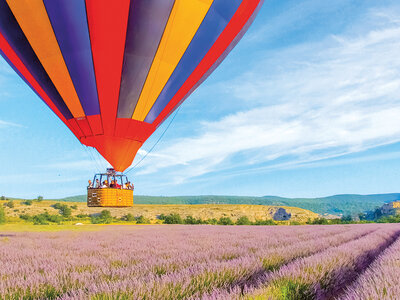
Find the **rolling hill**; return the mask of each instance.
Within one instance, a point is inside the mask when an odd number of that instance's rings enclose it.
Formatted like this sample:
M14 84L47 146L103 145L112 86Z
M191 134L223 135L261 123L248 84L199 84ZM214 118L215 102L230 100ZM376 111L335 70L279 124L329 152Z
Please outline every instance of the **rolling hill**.
M137 195L134 199L135 204L168 204L172 205L197 204L236 204L259 205L284 206L296 207L310 210L319 214L329 214L340 215L355 214L376 209L385 203L398 200L400 199L400 193L393 193L389 194L377 194L369 195L347 194L316 198L287 198L275 196L252 197L248 196L215 196L211 195L197 196L177 196L173 197L151 196L143 196ZM81 195L56 200L62 201L75 202L86 202L86 195Z

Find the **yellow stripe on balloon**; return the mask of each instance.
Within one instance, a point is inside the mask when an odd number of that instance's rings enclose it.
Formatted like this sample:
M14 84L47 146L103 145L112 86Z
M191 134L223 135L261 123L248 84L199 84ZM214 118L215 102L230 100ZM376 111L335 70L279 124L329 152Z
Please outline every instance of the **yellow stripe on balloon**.
M186 50L206 15L213 1L214 0L177 0L174 5L159 46L140 96L132 118L136 120L143 121L158 97Z
M70 110L74 117L81 117L86 116L84 112L65 63L46 10L42 0L7 0L8 4L35 53L66 104Z

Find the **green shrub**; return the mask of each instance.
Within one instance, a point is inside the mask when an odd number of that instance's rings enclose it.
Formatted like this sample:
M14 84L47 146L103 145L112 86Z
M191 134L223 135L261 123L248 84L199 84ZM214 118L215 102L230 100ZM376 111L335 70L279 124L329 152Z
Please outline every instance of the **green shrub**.
M218 223L216 224L223 225L234 225L234 222L228 217L221 217L218 221Z
M183 224L183 221L180 215L175 213L171 214L166 216L162 215L160 217L161 220L164 220L164 223L167 224Z
M85 214L79 214L75 216L78 217L76 218L82 219L90 217L89 215Z
M251 225L252 223L247 216L241 216L241 217L237 219L236 224L237 225Z
M57 203L52 206L52 207L59 210L59 213L65 218L70 218L72 214L72 210L71 209L68 205L59 203Z
M6 218L4 209L1 205L0 208L0 224L5 224L6 222Z
M5 206L9 207L10 208L14 208L14 202L12 200L8 201L6 204L5 202Z
M252 224L257 225L276 225L278 224L274 221L270 219L265 219L267 220L257 220Z
M128 213L128 214L124 216L121 218L123 221L134 222L136 220L134 216L130 213Z
M33 216L33 221L34 225L49 225L49 222L48 222L46 217L41 214L39 215L37 215Z
M204 225L205 224L215 225L218 224L218 220L214 218L210 219L208 219L204 221Z
M186 224L205 224L206 222L199 218L197 219L191 216L187 216L184 220L183 223Z
M317 218L313 220L309 220L308 219L307 224L316 225L325 225L329 224L329 221L327 219L323 218Z
M33 219L33 217L28 214L23 214L19 215L19 218L26 221L32 221Z
M136 217L135 216L135 220L137 224L149 224L151 223L150 220L141 215L142 216Z
M59 209L57 210L61 209L62 205L61 203L57 203L51 206L55 209Z
M1 200L7 200L5 196L1 196L0 199Z
M78 208L78 206L77 205L73 205L69 207L72 209L77 210Z
M23 201L22 204L24 204L28 206L32 205L33 203L33 201L31 200L25 200L27 201Z
M91 218L91 222L94 224L108 224L112 223L113 219L110 211L106 210L102 210L104 211L101 211L100 215L92 215Z

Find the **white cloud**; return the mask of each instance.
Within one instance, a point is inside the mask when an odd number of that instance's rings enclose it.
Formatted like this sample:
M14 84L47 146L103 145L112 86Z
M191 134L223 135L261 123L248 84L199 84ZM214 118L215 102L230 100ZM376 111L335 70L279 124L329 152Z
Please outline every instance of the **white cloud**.
M23 127L25 126L16 123L0 120L0 128L15 127Z
M142 175L164 170L172 182L177 183L206 173L247 165L256 169L261 164L285 157L286 161L283 166L301 164L360 151L370 148L400 141L400 57L397 52L400 47L400 28L395 24L400 17L374 12L380 19L380 25L358 36L344 35L330 37L320 43L295 46L263 59L248 72L237 78L223 84L227 99L231 94L239 101L247 103L248 110L237 112L222 118L218 121L202 123L202 134L175 140L155 153L150 153L138 172Z

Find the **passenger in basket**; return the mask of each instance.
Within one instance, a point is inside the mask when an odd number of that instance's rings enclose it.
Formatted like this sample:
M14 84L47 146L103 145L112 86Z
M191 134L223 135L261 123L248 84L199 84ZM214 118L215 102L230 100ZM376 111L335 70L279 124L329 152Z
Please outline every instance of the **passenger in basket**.
M129 181L124 184L124 189L130 189L130 182Z
M102 188L108 188L108 183L106 179L104 182L103 180L103 183L101 187Z
M101 185L99 179L96 179L95 186L95 188L100 188Z
M93 186L93 185L91 180L88 180L88 187L89 189L94 187Z
M119 185L117 181L115 181L114 186L114 188L121 189L121 185Z
M116 181L112 180L110 186L110 188L115 188L115 182Z

